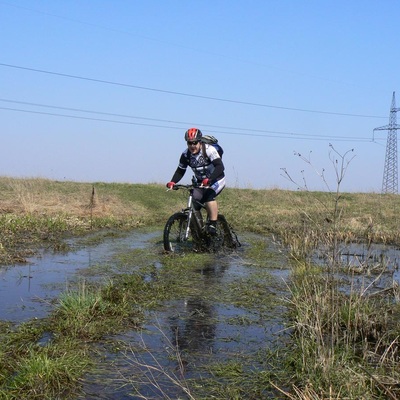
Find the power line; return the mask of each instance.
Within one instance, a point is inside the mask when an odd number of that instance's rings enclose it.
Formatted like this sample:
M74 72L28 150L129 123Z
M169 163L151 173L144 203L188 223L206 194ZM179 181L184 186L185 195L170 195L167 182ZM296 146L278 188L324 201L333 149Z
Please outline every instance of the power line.
M321 135L302 133L288 132L262 129L240 128L228 126L214 125L196 122L180 121L160 119L139 116L135 116L124 114L113 113L75 108L51 105L29 102L6 99L0 98L0 101L9 103L27 105L31 106L62 110L86 113L118 117L133 119L137 119L167 123L171 123L189 126L190 125L222 129L251 132L256 133L270 133L286 135L317 137L324 137ZM330 138L336 138L356 140L361 139L357 137L330 136ZM18 111L18 109L9 109L14 111ZM109 122L115 122L110 120L103 120ZM57 114L52 114L56 116L62 116ZM232 133L230 132L219 132L222 133ZM25 110L19 110L23 112ZM50 113L45 113L51 115Z
M263 130L257 130L260 133L255 133L256 130L236 128L227 128L230 129L243 130L240 132L234 132L214 130L213 133L257 137L280 138L284 138L308 140L335 140L342 141L371 142L370 138L349 137L343 136L328 136L287 132ZM29 113L34 114L51 116L94 121L121 124L142 126L173 129L182 129L182 127L163 125L114 120L109 119L88 117L82 116L57 113L53 113L41 111L27 110L19 109L8 107L0 107L0 110ZM156 121L162 121L167 122L169 121L153 119ZM202 126L207 126L211 127L214 125L207 125L203 124ZM182 124L184 123L175 121L174 123ZM59 107L62 109L69 109L67 108ZM252 132L253 133L248 133L242 131ZM58 108L54 106L50 106L53 108ZM99 113L103 115L108 113ZM91 112L95 113L97 112L91 111ZM89 112L87 111L82 111L83 112Z
M159 119L139 116L135 116L124 114L113 113L97 111L76 108L57 106L37 103L21 101L0 98L0 101L9 103L26 105L30 106L50 108L77 112L81 112L95 114L111 116L119 117L124 118L138 119L163 122L184 124L188 125L189 124L194 124L190 122L182 122L170 120ZM234 128L228 128L231 129L236 129ZM205 126L204 124L201 125Z
M349 82L343 82L302 72L300 73L296 71L285 69L271 65L267 65L257 62L253 62L235 57L218 53L207 51L205 50L183 45L161 39L127 31L85 21L79 20L72 18L31 8L9 3L1 0L1 3L17 8L23 9L35 13L75 23L97 28L98 29L105 30L117 33L141 38L149 41L156 42L183 49L231 60L247 64L259 66L266 68L285 72L286 73L300 75L320 80L349 85ZM354 87L354 82L350 84ZM385 117L377 117L381 119Z
M143 90L188 97L197 98L205 100L210 100L228 103L245 105L250 106L268 108L278 109L292 111L312 113L330 115L365 118L385 118L381 116L334 112L287 107L250 102L221 98L210 96L206 96L168 90L153 88L137 85L93 78L45 70L3 63L0 63L0 66L17 69L40 73L62 77L87 81L104 84L131 88Z
M97 118L72 115L56 113L52 113L40 111L26 110L12 108L4 107L0 107L1 110L20 112L35 114L51 116L71 118L72 119L80 119L85 120L105 122L121 124L135 125L164 128L169 128L178 129L177 127L149 124L132 122L124 121L113 120Z

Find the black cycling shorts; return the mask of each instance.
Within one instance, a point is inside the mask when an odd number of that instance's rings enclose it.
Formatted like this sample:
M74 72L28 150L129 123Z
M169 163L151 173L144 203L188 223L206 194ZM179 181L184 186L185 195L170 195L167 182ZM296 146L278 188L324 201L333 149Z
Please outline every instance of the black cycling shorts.
M196 201L198 201L203 204L209 202L214 201L220 192L217 194L213 189L209 188L195 188L194 190L193 197L194 201L195 199L195 208L199 210L200 206L196 205Z

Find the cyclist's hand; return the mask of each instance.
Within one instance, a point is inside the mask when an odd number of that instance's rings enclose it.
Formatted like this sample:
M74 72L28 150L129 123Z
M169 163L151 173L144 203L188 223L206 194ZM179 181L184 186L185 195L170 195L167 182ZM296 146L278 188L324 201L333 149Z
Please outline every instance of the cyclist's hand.
M210 186L210 179L208 178L206 178L202 180L202 186L206 187Z
M172 182L168 182L166 185L167 188L169 189L173 189L173 188L176 183L171 181Z

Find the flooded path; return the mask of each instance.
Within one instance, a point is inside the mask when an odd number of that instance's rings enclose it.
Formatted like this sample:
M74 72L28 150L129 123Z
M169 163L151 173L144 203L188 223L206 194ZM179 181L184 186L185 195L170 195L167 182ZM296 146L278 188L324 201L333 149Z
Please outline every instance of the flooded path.
M285 283L289 274L288 259L272 241L264 237L248 234L240 237L243 246L237 251L227 254L216 254L207 265L199 265L195 271L196 283L188 295L165 302L154 310L145 312L145 320L139 330L129 330L107 338L94 345L96 367L82 379L83 391L79 399L129 399L192 398L193 382L197 394L204 398L208 382L215 388L217 382L227 390L229 382L226 377L231 375L240 380L245 393L252 393L250 374L267 374L265 363L271 353L278 351L288 341L289 333L284 298L289 297ZM66 243L70 251L63 253L51 253L44 251L24 264L0 268L0 320L9 321L17 325L36 318L45 318L53 308L59 294L83 281L92 280L106 280L114 274L131 272L146 265L164 268L165 255L162 250L161 231L138 230L122 236L96 234L88 238L71 240ZM339 273L343 287L370 287L373 283L373 291L379 291L399 280L400 249L376 245L372 250L361 245L348 245L341 250L342 260L347 269ZM274 399L277 395L266 391L251 398ZM258 257L254 258L251 251L259 245ZM323 264L323 256L315 258ZM224 398L223 391L219 398Z
M211 366L218 371L218 368L237 368L237 374L245 375L265 368L264 362L268 353L276 350L285 343L288 333L285 320L285 308L278 302L265 301L271 305L269 309L243 308L218 299L218 295L237 280L245 279L254 272L251 266L243 266L241 257L229 257L228 260L218 260L212 268L197 270L202 276L204 286L195 291L202 293L184 299L167 302L158 310L147 315L147 322L141 331L131 331L117 337L102 349L103 365L93 374L87 376L84 390L86 399L129 399L191 398L185 395L185 383L190 380L219 379L207 369ZM271 272L271 289L278 296L283 296L284 287L282 277L286 272L274 268ZM115 347L115 340L123 351L116 353L111 350ZM264 393L263 398L277 398L272 394ZM100 383L107 381L106 385Z
M266 248L274 246L263 238L251 235L241 238L243 245L240 251L222 256L217 254L212 265L200 266L196 272L200 278L200 285L187 297L166 302L156 310L147 313L145 323L139 331L133 330L108 338L95 346L98 360L95 370L83 378L83 399L182 398L191 398L185 390L185 382L191 379L214 379L219 364L229 365L242 374L264 368L265 354L276 349L284 343L287 334L284 318L285 310L280 299L286 295L284 281L288 274L287 259L275 249L274 257L260 265L246 258L247 240L265 241ZM164 255L161 250L161 232L136 231L123 237L105 239L101 244L86 245L78 240L69 242L72 251L62 254L51 254L44 252L38 257L30 259L27 264L0 269L0 319L20 323L35 318L43 318L49 313L58 295L70 286L83 279L98 279L119 268L115 260L122 255L134 252L138 249L145 249L151 262L161 269ZM235 288L243 282L251 283L253 274L260 276L268 282L264 307L255 302L253 307L243 307L235 300ZM215 368L213 374L206 367L211 365ZM265 398L274 398L265 393ZM258 276L254 282L260 281Z

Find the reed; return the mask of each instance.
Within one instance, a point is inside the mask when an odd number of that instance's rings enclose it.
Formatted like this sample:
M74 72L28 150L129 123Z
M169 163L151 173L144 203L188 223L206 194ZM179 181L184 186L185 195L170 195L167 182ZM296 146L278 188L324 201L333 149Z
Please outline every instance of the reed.
M291 296L287 299L293 323L293 341L286 359L293 369L294 381L292 393L285 393L291 399L361 398L365 399L390 398L398 398L400 393L394 383L400 380L400 365L398 361L398 334L400 327L397 317L393 318L397 313L398 306L391 290L378 295L372 291L373 283L357 289L351 285L348 292L344 291L340 279L341 274L348 268L341 259L340 244L347 241L363 241L369 244L378 242L375 223L380 219L368 214L368 225L364 225L364 232L360 232L362 222L358 228L353 214L350 228L348 216L348 202L352 195L342 195L340 189L348 164L345 159L347 153L343 156L335 153L339 158L339 162L335 162L337 179L335 192L322 204L320 196L313 200L315 205L326 218L316 218L320 213L308 213L303 216L301 229L295 229L284 235L284 240L291 250L293 271L290 286ZM313 262L312 254L316 248L323 249L325 262L324 266L316 266ZM386 243L395 239L396 234L389 239L381 233L381 241ZM353 282L352 276L348 276L348 281ZM376 281L380 276L381 272L377 274Z
M145 341L142 336L139 346L130 346L125 355L127 362L131 366L129 375L122 371L120 373L124 381L131 386L135 397L146 400L149 396L143 395L141 391L142 386L146 387L147 392L152 391L152 398L160 398L170 400L184 397L185 399L192 400L196 399L193 394L189 384L185 377L185 363L182 357L182 352L179 347L179 342L176 337L176 344L172 342L158 324L156 328L160 334L164 346L164 350L169 353L169 358L176 361L177 367L175 371L171 371L171 369L167 369L149 349ZM169 387L168 393L164 388Z

